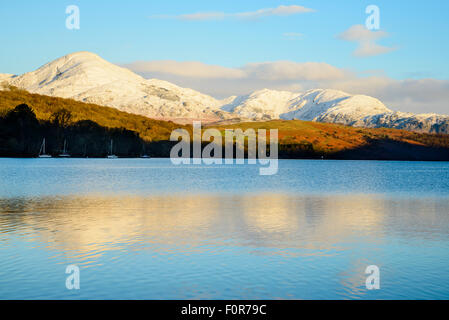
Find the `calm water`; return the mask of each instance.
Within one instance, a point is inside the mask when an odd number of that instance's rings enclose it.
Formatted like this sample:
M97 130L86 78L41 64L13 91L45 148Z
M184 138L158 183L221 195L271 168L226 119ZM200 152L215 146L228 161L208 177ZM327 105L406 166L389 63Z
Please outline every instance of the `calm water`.
M449 299L449 163L426 162L324 161L280 161L278 174L274 176L258 176L258 166L249 165L219 166L173 166L168 159L99 160L86 159L0 159L0 299L354 299ZM365 288L365 267L376 264L381 270L381 290L370 291ZM66 290L66 266L79 265L81 272L81 290Z

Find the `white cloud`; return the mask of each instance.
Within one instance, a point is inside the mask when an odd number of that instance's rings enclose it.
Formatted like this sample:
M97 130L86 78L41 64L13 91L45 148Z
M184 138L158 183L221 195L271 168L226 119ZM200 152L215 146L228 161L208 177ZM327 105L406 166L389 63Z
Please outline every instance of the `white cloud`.
M437 113L449 115L449 80L427 79L411 79L397 80L386 77L380 77L374 76L366 78L348 80L344 82L336 84L343 90L366 94L377 97L389 107L394 110L418 113Z
M287 16L297 14L305 13L314 12L315 10L301 6L296 5L292 5L288 6L281 5L276 8L261 9L253 12L249 12L237 13L233 15L239 18L258 18L270 16Z
M342 33L339 37L344 40L349 41L361 42L364 41L374 41L385 37L388 36L388 33L384 31L378 30L380 31L374 31L368 30L365 26L361 25L356 25L352 26L347 30Z
M278 61L276 62L252 63L247 65L242 68L249 78L255 78L263 80L277 81L284 80L297 80L297 79L314 81L321 80L339 79L344 77L345 72L337 68L325 63L310 62L302 63L287 61Z
M137 61L124 66L132 70L139 70L136 72L152 74L150 73L170 74L174 76L205 79L236 79L245 77L244 71L236 69L213 65L209 65L199 62L193 61L185 62L181 62L170 60L163 60L159 61Z
M147 78L155 78L169 81L181 86L192 88L219 98L223 98L233 95L241 95L265 88L298 92L316 88L329 88L341 90L354 94L365 94L378 98L393 110L421 113L434 112L444 114L449 114L449 80L417 79L396 80L388 77L378 70L373 70L357 74L349 70L338 68L327 63L315 62L300 63L289 61L282 61L255 63L248 64L238 68L230 68L198 62L158 61L139 61L124 66L138 73Z
M359 57L363 57L374 56L387 53L396 50L396 48L388 47L380 45L375 42L388 36L388 33L384 31L374 31L368 30L365 26L361 25L354 25L339 35L338 38L342 40L354 42L358 43L358 48L354 51L354 55Z
M311 12L314 12L315 10L301 6L297 5L291 5L287 6L281 5L275 8L266 8L248 12L229 13L219 12L200 12L191 14L171 15L155 15L151 18L168 19L176 19L190 21L220 20L227 18L252 19L257 19L270 16L287 16Z

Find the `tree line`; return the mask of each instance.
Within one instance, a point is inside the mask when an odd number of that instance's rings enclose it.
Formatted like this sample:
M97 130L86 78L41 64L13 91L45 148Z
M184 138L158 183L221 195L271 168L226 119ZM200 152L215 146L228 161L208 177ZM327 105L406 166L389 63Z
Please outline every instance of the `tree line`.
M62 108L54 111L49 120L38 120L33 110L26 104L22 104L0 115L0 157L36 157L39 153L44 137L46 141L46 153L56 156L62 153L65 144L68 153L74 157L106 157L110 152L110 140L114 141L112 153L121 157L138 157L145 154L153 156L167 156L172 145L171 141L164 141L148 142L142 139L137 132L122 128L112 128L104 127L91 120L72 121L72 114L69 110Z
M170 129L182 127L191 132L191 127L153 121L149 118L148 123L141 123L138 131L121 127L113 127L103 126L92 120L76 120L72 111L64 107L56 107L52 105L53 111L44 120L37 117L35 111L26 104L21 104L12 109L3 109L0 113L0 157L34 157L38 156L43 140L46 140L46 153L56 157L61 154L66 143L66 152L73 157L106 157L110 152L110 141L114 140L112 153L120 157L138 157L145 155L152 157L170 157L170 152L177 141L170 141ZM306 158L315 159L366 159L389 160L449 160L449 136L412 133L398 131L399 137L381 136L382 131L377 130L375 135L366 138L366 143L361 145L334 151L315 148L315 144L306 140L298 141L291 139L287 136L280 139L278 158L283 159L302 159ZM157 131L156 135L163 134L156 140L149 140L149 136L155 138L153 131ZM204 141L201 146L202 151L209 143ZM248 155L245 144L245 158ZM234 155L238 154L234 148ZM226 154L223 148L222 155ZM141 138L143 133L146 138ZM193 155L191 143L191 155Z

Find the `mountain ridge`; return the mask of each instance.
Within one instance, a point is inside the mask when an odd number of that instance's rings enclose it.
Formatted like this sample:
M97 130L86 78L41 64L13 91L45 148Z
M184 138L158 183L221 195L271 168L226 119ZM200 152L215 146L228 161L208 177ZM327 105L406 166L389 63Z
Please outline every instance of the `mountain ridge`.
M155 79L146 79L125 68L110 63L93 53L84 51L69 54L48 63L33 71L17 76L6 74L0 74L0 81L34 93L64 98L70 98L78 101L112 107L123 111L157 119L186 123L192 120L201 120L205 122L216 122L229 120L240 121L262 121L279 119L288 120L303 120L347 125L357 127L376 128L380 127L406 129L412 131L435 133L449 133L449 116L434 114L415 114L389 110L379 99L364 95L352 95L335 89L314 89L301 93L264 89L241 96L234 96L221 100L188 88L183 88L166 81Z
M88 52L77 52L65 56L48 63L34 71L9 79L8 84L21 88L33 93L73 99L78 101L113 107L123 111L148 116L165 118L170 117L175 118L189 116L194 117L217 118L212 110L218 108L219 102L213 98L190 89L182 88L165 81L154 79L147 80L129 70L110 63L95 54ZM208 108L203 107L208 104Z

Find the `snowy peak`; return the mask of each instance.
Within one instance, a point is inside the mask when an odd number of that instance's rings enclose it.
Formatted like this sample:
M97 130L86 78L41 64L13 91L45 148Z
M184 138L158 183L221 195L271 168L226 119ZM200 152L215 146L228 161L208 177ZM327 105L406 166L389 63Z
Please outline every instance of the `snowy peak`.
M24 87L33 92L36 91L43 94L59 95L65 97L71 97L81 93L94 87L102 86L115 81L125 81L139 82L145 79L124 68L122 68L108 62L97 55L89 52L77 52L65 56L46 64L35 71L27 73L13 80L12 84L20 87Z
M245 96L235 97L222 107L222 109L244 118L255 120L265 120L281 118L287 120L297 119L302 120L341 124L359 127L369 127L373 128L382 127L402 129L421 132L444 133L449 133L449 117L435 114L415 114L399 112L394 112L386 107L382 102L375 98L364 95L351 95L342 91L330 89L315 89L300 93L277 91L264 89Z
M339 90L325 89L316 89L310 90L298 96L291 104L288 112L280 116L284 119L298 119L312 121L332 122L350 125L354 125L359 120L367 116L393 112L377 99L363 95L351 95Z
M295 93L284 91L279 91L264 89L245 96L241 96L236 98L229 104L222 106L222 110L234 113L244 117L256 120L273 119L281 118L284 119L296 119L312 121L317 121L324 120L346 124L354 122L363 117L385 113L391 111L378 100L369 96L357 95L351 95L341 91L329 89L318 89L310 90L304 93Z
M244 96L235 97L232 101L222 107L221 109L235 114L245 118L256 120L263 120L279 118L281 114L287 112L291 100L298 96L300 94L284 91L278 91L266 89L263 89Z
M116 108L120 110L155 118L169 119L182 118L192 118L217 120L221 119L217 114L216 110L220 104L216 99L191 89L184 89L168 82L155 79L147 80L125 68L110 63L93 53L83 51L70 54L46 64L35 71L27 73L9 81L10 84L34 93L73 99L77 100Z

